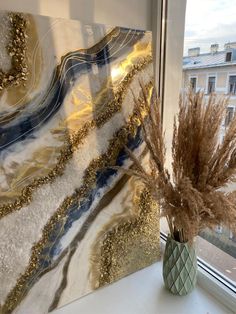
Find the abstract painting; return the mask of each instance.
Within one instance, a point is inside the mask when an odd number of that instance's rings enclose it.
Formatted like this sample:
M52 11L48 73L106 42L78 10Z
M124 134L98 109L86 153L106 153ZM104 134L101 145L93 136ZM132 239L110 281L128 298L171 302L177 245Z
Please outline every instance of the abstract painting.
M100 287L111 283L158 260L159 256L159 218L158 207L153 201L149 192L134 178L129 177L114 166L133 167L125 149L125 144L148 165L148 159L140 128L140 121L135 110L134 94L145 116L146 110L140 84L140 80L148 91L149 101L153 94L152 40L150 32L92 24L88 25L75 21L3 11L0 15L0 313L35 314L48 313Z

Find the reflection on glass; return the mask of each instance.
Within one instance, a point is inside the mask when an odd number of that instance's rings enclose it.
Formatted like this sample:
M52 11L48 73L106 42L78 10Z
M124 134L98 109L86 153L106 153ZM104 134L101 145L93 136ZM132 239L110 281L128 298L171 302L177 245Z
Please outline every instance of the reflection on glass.
M234 25L236 25L235 6L236 2L231 0L220 1L202 0L187 0L185 35L183 65L183 74L182 87L183 91L190 87L195 91L204 91L206 99L212 93L219 95L223 95L230 94L230 98L225 121L222 122L222 129L219 141L223 138L226 130L235 113L236 105L236 29ZM207 229L201 232L197 240L198 253L200 257L220 271L230 279L236 282L236 235L230 230L223 226L218 226L213 230ZM234 182L227 187L227 191L235 190L236 184ZM166 223L162 222L164 232Z

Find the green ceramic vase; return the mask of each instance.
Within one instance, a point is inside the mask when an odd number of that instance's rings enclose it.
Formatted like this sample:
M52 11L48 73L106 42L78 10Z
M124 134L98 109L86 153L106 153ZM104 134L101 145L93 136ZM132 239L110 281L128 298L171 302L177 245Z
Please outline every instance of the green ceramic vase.
M196 252L194 246L187 243L181 243L174 240L170 237L168 237L166 245L164 254L163 267L163 277L166 288L174 294L177 295L185 295L191 292L194 288L196 284L197 278L197 263Z

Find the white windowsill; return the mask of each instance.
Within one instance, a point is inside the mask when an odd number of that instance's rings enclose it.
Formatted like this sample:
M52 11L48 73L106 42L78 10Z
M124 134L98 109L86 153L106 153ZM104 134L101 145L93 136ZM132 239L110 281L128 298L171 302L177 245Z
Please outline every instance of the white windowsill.
M86 314L169 314L215 314L228 314L233 313L198 285L192 293L183 297L173 295L166 290L163 285L162 272L162 261L129 276L111 285L96 291L89 295L59 309L53 312L53 314L73 314L77 313Z
M217 299L221 304L226 306L227 308L232 310L232 313L236 313L236 294L232 291L223 285L220 281L216 279L204 270L200 268L198 270L198 285L203 288Z
M209 273L199 266L198 267L198 278L197 276L198 287L200 287L204 289L205 292L213 296L221 305L226 307L228 311L224 313L236 313L236 294L225 286L225 285L215 278ZM161 236L161 249L163 253L164 251L166 242L163 238L163 233ZM162 219L162 221L162 226L164 223ZM214 266L210 268L214 269ZM165 234L164 232L164 236L165 238ZM207 265L206 261L205 264ZM215 271L217 272L216 268ZM209 314L211 313L206 313Z

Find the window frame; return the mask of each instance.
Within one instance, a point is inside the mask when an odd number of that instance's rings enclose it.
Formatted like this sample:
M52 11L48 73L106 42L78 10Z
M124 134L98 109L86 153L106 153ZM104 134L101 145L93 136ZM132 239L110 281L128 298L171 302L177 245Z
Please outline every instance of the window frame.
M208 74L207 77L207 83L206 81L207 85L207 93L208 95L212 93L215 93L216 92L216 88L217 76L216 74L212 75ZM209 92L209 82L210 78L214 78L214 89L213 91Z
M225 62L232 62L232 51L227 51L225 57ZM227 60L227 56L230 55L230 60Z
M228 105L226 109L226 114L228 114L227 110L230 109L232 109L232 112L233 116L231 120L229 122L227 121L229 123L226 123L226 118L227 120L228 116L225 117L224 126L226 129L228 127L233 118L235 114L235 107L231 105Z
M192 90L195 92L197 92L198 88L198 76L196 75L190 75L189 78L189 84L190 88L192 88L191 83L191 79L196 79L196 84L195 89Z
M167 7L167 16L162 16L161 19L166 25L165 32L161 35L165 42L164 57L164 62L163 97L161 98L162 106L162 124L166 132L166 143L170 145L172 138L172 133L171 129L173 116L178 112L178 95L181 90L182 76L182 66L185 20L185 12L186 0L179 1L167 0L157 0L158 4L164 2ZM217 276L217 272L209 265L203 264L199 258L198 261L198 284L211 294L213 294L215 298L227 307L231 309L231 311L235 311L236 305L236 290L232 291L231 287L228 282L222 280L221 276ZM163 249L167 236L161 232L161 243ZM171 160L168 160L168 154L166 163L167 167L171 165ZM190 74L188 78L190 82L190 77L198 77ZM229 81L229 76L234 74L228 73L228 83ZM198 87L198 83L196 80L196 90ZM182 53L180 47L182 45ZM167 153L169 153L168 148L167 149Z
M236 73L228 73L227 84L227 94L232 95L230 96L235 97L236 95L236 80L235 83L235 93L230 93L230 77L236 77Z

